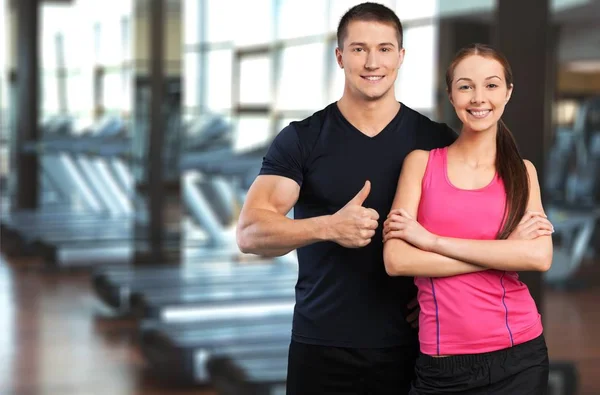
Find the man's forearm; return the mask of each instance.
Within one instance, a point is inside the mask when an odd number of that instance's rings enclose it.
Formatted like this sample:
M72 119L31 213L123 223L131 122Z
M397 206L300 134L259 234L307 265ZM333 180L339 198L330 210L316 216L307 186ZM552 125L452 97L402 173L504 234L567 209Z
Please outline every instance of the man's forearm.
M384 260L387 273L392 276L445 277L488 270L484 267L465 262L435 253L421 250L400 239L392 239L387 241L384 247Z
M237 235L238 246L242 252L255 254L263 256L279 256L284 255L300 247L317 242L327 240L327 220L329 216L324 216L298 220L294 220L275 212L263 209L248 209L241 218L238 226Z

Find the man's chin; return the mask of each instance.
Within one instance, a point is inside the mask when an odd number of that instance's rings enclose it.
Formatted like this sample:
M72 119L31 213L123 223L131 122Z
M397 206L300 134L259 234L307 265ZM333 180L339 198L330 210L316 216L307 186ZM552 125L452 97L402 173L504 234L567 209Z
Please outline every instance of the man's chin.
M360 92L365 99L371 101L375 101L380 100L386 97L390 94L392 90L392 86L390 86L386 88L384 87L379 87L376 89L365 89Z
M376 102L386 98L392 93L392 87L388 87L388 88L384 90L380 89L374 90L376 89L359 89L355 86L354 88L347 92L352 97L357 100L368 102Z
M367 101L372 102L379 101L385 98L387 95L389 91L385 91L387 92L381 93L363 92L363 98Z

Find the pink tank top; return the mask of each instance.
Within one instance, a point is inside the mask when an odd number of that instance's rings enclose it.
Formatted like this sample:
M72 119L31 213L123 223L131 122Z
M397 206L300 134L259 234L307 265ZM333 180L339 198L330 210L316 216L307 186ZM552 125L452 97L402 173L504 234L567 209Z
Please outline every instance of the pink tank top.
M415 277L421 311L419 319L419 335L421 352L430 355L453 355L483 353L507 348L537 338L543 331L541 317L526 285L520 281L517 272L489 270L481 272L442 278ZM505 192L503 183L497 174L487 186L474 190L463 190L452 185L447 175L447 148L431 150L422 183L422 193L418 213L418 220L428 231L441 236L468 239L495 240L504 219Z

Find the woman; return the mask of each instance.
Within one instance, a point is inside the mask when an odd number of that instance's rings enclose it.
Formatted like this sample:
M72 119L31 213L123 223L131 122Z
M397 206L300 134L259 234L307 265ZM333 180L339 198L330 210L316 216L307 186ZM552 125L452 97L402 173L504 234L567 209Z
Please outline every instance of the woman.
M405 160L391 212L384 224L384 259L388 275L415 276L420 307L419 326L420 355L417 362L416 375L411 394L543 394L547 392L548 357L540 315L526 285L519 281L517 271L547 271L552 260L551 224L545 219L535 167L521 158L512 135L500 119L513 91L512 71L505 57L488 46L474 44L458 52L446 73L446 81L449 98L463 124L460 136L451 146L430 151L414 151ZM465 274L444 277L444 267L459 262L465 266ZM522 240L512 236L518 227L530 235Z

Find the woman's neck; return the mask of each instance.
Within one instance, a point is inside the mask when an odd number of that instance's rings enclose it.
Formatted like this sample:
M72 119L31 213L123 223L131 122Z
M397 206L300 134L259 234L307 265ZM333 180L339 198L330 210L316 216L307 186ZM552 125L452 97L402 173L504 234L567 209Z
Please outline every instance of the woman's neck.
M495 164L496 156L496 138L497 128L493 128L485 131L474 131L464 126L459 137L451 148L465 163L472 167L486 166Z

